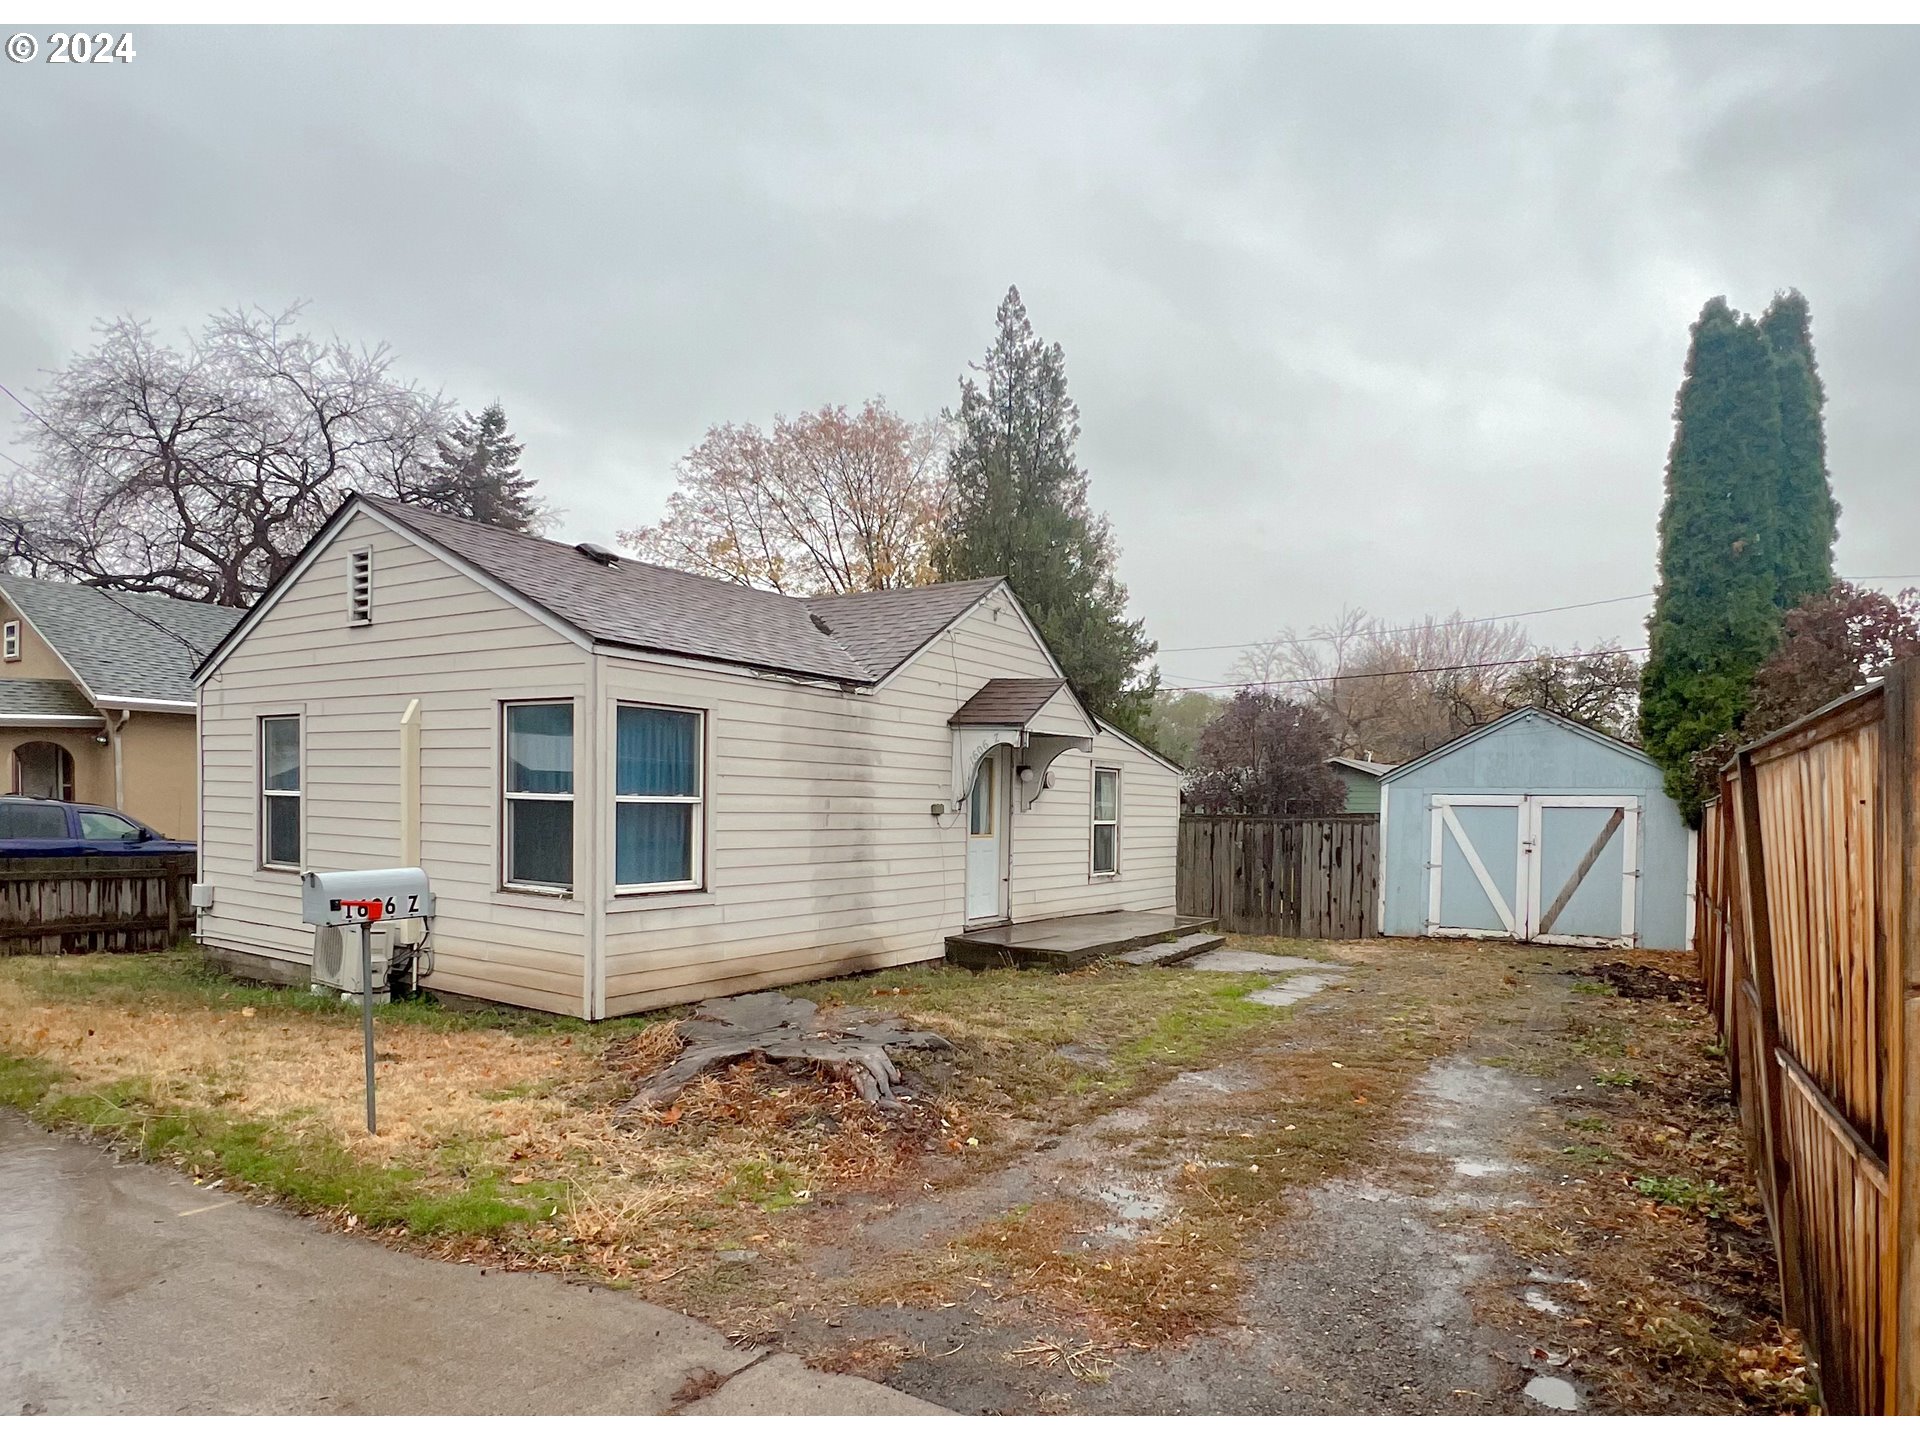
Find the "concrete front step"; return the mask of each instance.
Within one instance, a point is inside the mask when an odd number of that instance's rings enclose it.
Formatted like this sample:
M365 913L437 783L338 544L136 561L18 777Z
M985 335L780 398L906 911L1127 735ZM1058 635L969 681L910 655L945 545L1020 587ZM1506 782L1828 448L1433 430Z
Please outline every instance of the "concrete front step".
M1201 954L1217 949L1224 944L1225 936L1208 933L1195 933L1119 953L1114 957L1130 965L1149 965L1166 966L1179 964Z

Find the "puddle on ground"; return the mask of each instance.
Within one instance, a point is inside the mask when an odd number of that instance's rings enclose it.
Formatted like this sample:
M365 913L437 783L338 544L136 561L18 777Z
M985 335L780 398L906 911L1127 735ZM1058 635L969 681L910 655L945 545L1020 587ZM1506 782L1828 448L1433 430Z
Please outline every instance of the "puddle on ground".
M1524 1393L1538 1403L1555 1410L1573 1412L1581 1408L1578 1394L1573 1385L1566 1380L1550 1376L1535 1376L1524 1388Z
M1275 1007L1290 1006L1315 994L1326 987L1330 980L1329 976L1317 974L1301 974L1290 977L1281 983L1250 994L1245 998L1255 1003Z
M1115 1243L1138 1239L1150 1225L1164 1216L1170 1206L1167 1197L1158 1192L1110 1181L1089 1188L1088 1194L1111 1211L1115 1218L1098 1226L1095 1235L1099 1243Z
M1454 1160L1453 1165L1456 1174L1465 1178L1483 1178L1513 1173L1523 1168L1504 1161L1459 1158Z
M1529 1287L1523 1294L1524 1303L1537 1312L1557 1316L1566 1313L1563 1306L1536 1287Z

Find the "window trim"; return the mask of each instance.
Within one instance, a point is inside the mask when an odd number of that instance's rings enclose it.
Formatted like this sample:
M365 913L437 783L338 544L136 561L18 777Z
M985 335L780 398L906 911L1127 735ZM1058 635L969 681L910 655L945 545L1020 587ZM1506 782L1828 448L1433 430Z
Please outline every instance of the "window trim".
M503 700L499 704L499 771L500 819L497 879L502 892L556 898L572 898L576 892L579 863L578 848L575 844L571 858L572 876L564 886L512 878L513 801L565 802L569 807L569 825L577 825L579 736L580 705L570 696ZM573 751L570 767L571 782L568 792L514 792L507 789L511 763L508 715L513 708L565 705L569 710L572 722L571 736Z
M708 759L707 754L708 712L702 709L644 701L615 699L612 730L608 742L613 835L608 854L608 865L615 878L608 891L613 898L703 891L706 887L706 832ZM697 791L691 796L623 796L618 790L618 754L619 712L623 709L652 710L694 715L696 722ZM624 885L617 883L618 822L620 806L633 804L666 804L688 806L691 810L691 878L686 880Z
M348 596L349 627L369 626L372 622L374 598L374 552L370 546L357 547L349 553ZM364 566L364 583L362 574Z
M259 798L258 851L258 869L297 873L303 869L305 808L304 801L305 762L304 757L304 717L297 713L260 714L256 721L256 741L258 756L256 779ZM295 725L296 757L299 786L292 790L274 790L267 787L267 724L279 721L290 721ZM269 799L289 799L296 802L296 856L292 862L270 858L269 821Z
M5 620L3 630L3 639L0 639L0 654L6 662L16 662L22 659L22 627L21 622L18 618Z
M1123 807L1122 794L1122 767L1093 765L1090 792L1089 875L1097 879L1117 878L1120 872L1120 830ZM1114 805L1112 821L1098 820L1099 777L1104 773L1113 775ZM1097 853L1097 833L1103 827L1110 827L1113 833L1112 868L1104 870L1098 868Z

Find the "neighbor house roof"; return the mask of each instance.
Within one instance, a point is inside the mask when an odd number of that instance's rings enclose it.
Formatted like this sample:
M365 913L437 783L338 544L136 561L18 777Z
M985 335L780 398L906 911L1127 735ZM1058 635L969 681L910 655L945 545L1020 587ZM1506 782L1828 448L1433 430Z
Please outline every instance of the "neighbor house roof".
M949 719L948 724L953 727L974 726L1002 728L1024 728L1067 682L1058 677L1036 679L1003 677L987 680Z
M192 675L197 665L222 641L244 615L240 609L74 583L0 575L0 591L74 673L93 706L125 701L191 706L194 700Z
M98 721L100 717L94 706L76 685L56 679L0 679L0 720L16 722L29 719L76 721L81 720Z
M1368 775L1378 777L1396 768L1395 764L1341 756L1336 756L1329 759L1328 764L1347 767Z

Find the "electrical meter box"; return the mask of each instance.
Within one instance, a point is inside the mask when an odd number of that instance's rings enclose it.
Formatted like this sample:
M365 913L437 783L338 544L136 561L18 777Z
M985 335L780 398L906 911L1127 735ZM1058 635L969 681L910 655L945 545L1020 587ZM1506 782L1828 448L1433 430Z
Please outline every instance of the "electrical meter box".
M322 927L362 925L401 920L433 918L435 901L426 872L418 867L360 871L302 872L301 879L303 922Z

